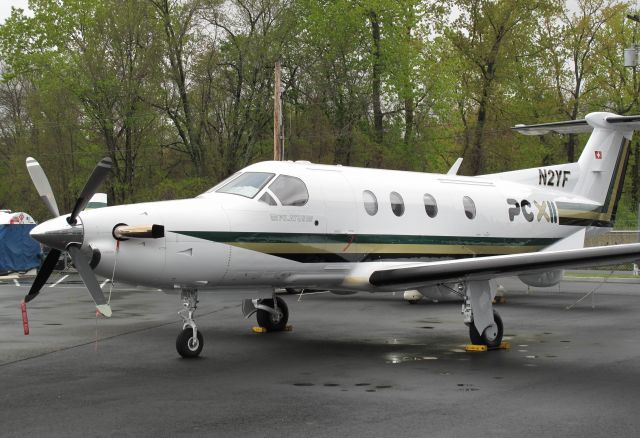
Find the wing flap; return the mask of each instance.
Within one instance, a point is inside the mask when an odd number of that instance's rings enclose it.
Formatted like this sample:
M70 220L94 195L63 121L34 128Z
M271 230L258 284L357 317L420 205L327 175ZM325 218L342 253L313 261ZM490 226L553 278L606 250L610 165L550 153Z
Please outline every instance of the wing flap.
M376 287L400 286L404 288L415 288L423 285L447 282L477 280L503 276L543 272L556 269L578 268L627 263L640 259L640 243L555 251L550 251L510 255L504 255L416 264L376 270L369 276L369 282Z

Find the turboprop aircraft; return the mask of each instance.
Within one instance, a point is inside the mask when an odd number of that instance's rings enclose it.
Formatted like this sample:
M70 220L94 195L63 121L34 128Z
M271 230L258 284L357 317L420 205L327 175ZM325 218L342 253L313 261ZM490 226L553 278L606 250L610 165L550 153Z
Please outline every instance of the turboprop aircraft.
M200 355L204 340L194 320L199 290L254 287L262 296L242 302L244 316L256 315L258 324L269 331L284 330L289 314L285 301L274 293L275 288L327 289L337 293L360 291L381 292L415 289L427 296L445 288L463 298L462 312L472 343L496 347L503 338L503 323L492 307L496 277L515 275L530 285L551 286L560 281L562 268L616 264L640 259L640 244L583 248L586 227L612 227L629 155L629 145L634 129L640 128L640 116L622 116L600 112L588 114L584 120L514 127L523 134L592 132L578 162L474 177L409 172L315 164L306 161L257 163L249 166L193 199L131 204L84 211L87 202L108 174L112 162L106 157L98 163L70 214L60 216L53 193L40 165L30 157L26 165L39 194L55 217L33 228L31 236L51 249L22 305L38 295L61 251L67 250L101 314L107 317L113 313L94 274L132 284L181 290L183 328L176 341L177 350L184 358Z

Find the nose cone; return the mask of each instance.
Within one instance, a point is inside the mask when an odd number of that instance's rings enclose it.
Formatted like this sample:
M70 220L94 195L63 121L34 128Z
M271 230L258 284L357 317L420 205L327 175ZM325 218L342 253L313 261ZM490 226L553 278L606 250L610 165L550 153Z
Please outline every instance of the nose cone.
M75 225L68 224L66 220L66 216L62 216L49 220L33 228L30 233L31 237L41 243L49 247L57 249L62 251L66 249L69 244L74 243L81 245L84 237L84 229L80 217Z

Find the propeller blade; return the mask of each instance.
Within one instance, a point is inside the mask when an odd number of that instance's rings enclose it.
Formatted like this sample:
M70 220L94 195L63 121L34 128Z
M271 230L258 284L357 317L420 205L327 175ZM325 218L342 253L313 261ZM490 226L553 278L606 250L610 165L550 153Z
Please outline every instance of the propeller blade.
M40 164L32 157L27 157L26 162L27 170L38 193L52 215L56 217L60 216L57 204L49 182Z
M112 166L112 161L110 157L105 157L98 163L91 174L78 198L70 216L67 218L67 222L72 225L76 223L76 219L78 215L86 206L99 187L107 177Z
M69 245L68 251L72 259L77 270L101 314L107 317L111 316L112 312L110 307L87 260L81 252L80 248L75 245Z
M28 293L24 299L25 303L29 302L37 296L51 274L61 254L61 251L52 248L49 252L40 268L36 277Z

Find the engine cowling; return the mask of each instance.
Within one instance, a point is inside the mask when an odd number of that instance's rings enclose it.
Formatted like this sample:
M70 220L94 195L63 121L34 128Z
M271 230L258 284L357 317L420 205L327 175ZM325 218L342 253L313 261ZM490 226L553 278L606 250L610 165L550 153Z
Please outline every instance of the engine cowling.
M563 270L553 270L535 274L527 274L519 275L518 278L524 283L529 286L538 287L551 287L556 285L562 280L563 276Z

